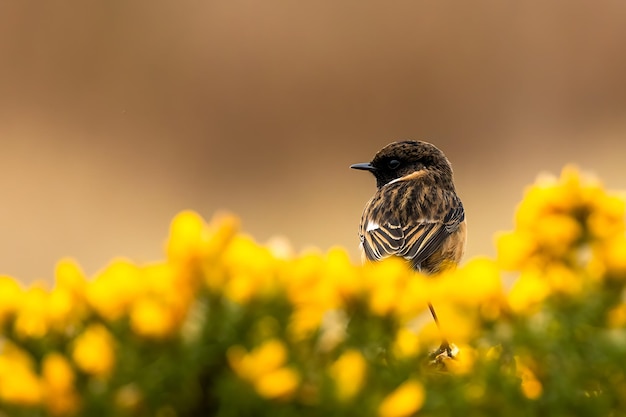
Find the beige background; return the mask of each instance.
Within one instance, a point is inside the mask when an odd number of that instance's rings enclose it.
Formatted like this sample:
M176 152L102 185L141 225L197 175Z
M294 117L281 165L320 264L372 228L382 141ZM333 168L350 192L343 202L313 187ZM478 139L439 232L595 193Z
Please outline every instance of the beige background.
M600 175L610 187L626 189L626 3L619 1L400 1L390 2L334 1L179 0L175 1L69 0L62 2L0 2L0 271L27 280L50 277L57 258L75 256L90 275L114 256L123 255L139 261L159 258L170 220L177 211L191 207L208 218L218 209L229 209L242 217L245 229L262 241L274 234L286 235L298 250L311 245L325 249L336 244L347 247L357 260L357 222L364 204L374 190L374 180L365 173L348 170L349 164L367 161L381 147L394 139L429 139L445 151L455 168L458 190L465 203L470 229L468 255L493 254L493 232L510 227L514 206L540 171L558 172L570 160Z

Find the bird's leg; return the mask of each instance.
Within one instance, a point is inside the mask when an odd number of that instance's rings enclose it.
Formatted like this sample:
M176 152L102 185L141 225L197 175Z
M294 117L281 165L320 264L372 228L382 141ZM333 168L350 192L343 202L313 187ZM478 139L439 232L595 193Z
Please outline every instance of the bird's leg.
M432 303L428 302L428 307L433 318L439 330L442 335L442 342L439 348L435 351L433 356L436 357L442 353L446 353L448 357L452 357L452 351L449 343L443 335L439 321L436 313L432 304Z

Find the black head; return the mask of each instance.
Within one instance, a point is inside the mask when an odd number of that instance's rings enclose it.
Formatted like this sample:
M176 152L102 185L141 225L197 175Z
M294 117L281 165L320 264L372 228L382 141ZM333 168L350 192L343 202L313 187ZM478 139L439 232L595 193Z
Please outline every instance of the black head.
M370 163L353 164L350 168L370 171L376 177L378 189L379 188L396 179L401 178L418 171L426 171L436 176L438 183L442 186L452 186L452 169L450 164L443 152L433 145L427 142L417 141L402 141L400 142L394 142L386 146L378 152Z

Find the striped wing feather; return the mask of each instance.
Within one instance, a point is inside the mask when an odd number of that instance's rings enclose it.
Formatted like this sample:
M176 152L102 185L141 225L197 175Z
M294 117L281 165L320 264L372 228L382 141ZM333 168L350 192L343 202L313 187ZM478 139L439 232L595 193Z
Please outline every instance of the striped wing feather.
M420 219L403 225L396 221L381 222L378 227L362 232L361 238L363 250L367 260L379 260L392 255L400 256L410 261L414 267L419 268L421 263L435 253L447 237L456 231L465 218L464 209L459 200L458 205L450 209L444 218L438 221L434 220Z

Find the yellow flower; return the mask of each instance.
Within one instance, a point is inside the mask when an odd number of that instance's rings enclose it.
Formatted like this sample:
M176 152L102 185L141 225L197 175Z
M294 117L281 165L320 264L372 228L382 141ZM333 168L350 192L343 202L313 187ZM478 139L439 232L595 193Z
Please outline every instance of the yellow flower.
M441 274L434 279L431 277L426 277L418 273L411 273L408 277L403 288L398 292L394 307L394 311L403 319L410 319L424 312L427 307L427 303L435 297L436 286L441 280Z
M483 306L488 303L498 302L503 296L501 274L495 262L486 258L478 257L471 260L461 268L444 273L439 282L443 289L440 295L444 300L453 301L461 305L474 306Z
M0 387L0 399L9 403L21 405L35 405L41 402L42 392L37 375L31 370L15 366L10 368L10 372L11 376L5 380Z
M173 220L170 227L170 234L166 246L167 258L177 264L184 264L205 259L211 259L223 252L238 229L239 221L236 217L226 214L216 215L212 221L207 225L199 214L192 211L185 211L178 214Z
M176 293L182 290L186 292L195 286L191 279L190 274L186 274L184 269L170 263L164 262L154 262L141 267L139 271L140 277L143 281L143 291L149 293L165 298L169 296L178 297ZM171 294L173 292L176 294Z
M500 233L496 238L496 244L498 260L504 270L518 270L528 263L532 256L535 252L537 245L532 235L525 231L517 230L513 232Z
M547 259L565 256L583 237L593 239L603 239L622 234L625 228L624 215L626 211L626 203L624 197L608 194L596 180L589 176L582 176L576 168L570 166L564 168L560 177L540 180L528 190L516 213L516 231L501 237L498 242L499 259L506 268L519 269L526 264L532 255Z
M330 374L334 380L337 391L337 397L342 401L346 401L352 399L361 389L365 381L367 369L365 360L360 352L354 349L350 349L345 352L334 362L330 368Z
M244 303L255 297L272 295L278 287L277 274L278 268L282 261L274 258L270 250L257 244L252 238L242 236L234 238L224 253L222 259L227 271L228 278L223 285L225 295L234 301L240 303Z
M320 292L319 288L322 284L320 277L322 276L324 268L323 259L319 253L307 252L294 260L290 263L288 268L280 271L289 277L285 279L281 278L281 282L284 282L288 299L295 307L301 307L304 305L327 305L327 301L319 299Z
M626 275L626 237L622 235L606 241L602 248L600 255L609 274L613 275L622 276Z
M65 415L74 413L79 408L79 399L74 387L75 374L68 360L62 355L58 353L50 353L43 358L42 373L45 405L49 412L54 415Z
M590 214L588 220L588 225L591 235L598 239L607 239L613 236L619 235L624 233L626 212L626 202L624 196L618 195L607 195L603 190L590 198L589 196Z
M146 265L141 268L142 287L141 292L132 302L135 309L136 300L146 298L159 301L160 305L167 313L169 320L174 327L180 325L185 319L190 308L194 301L200 282L199 274L194 273L178 265L161 262Z
M581 189L583 182L588 182L588 179L583 180L577 168L572 166L567 166L562 169L561 175L558 179L551 176L544 175L537 180L535 184L528 188L522 201L516 213L516 224L519 229L532 229L536 220L547 215L558 214L567 214L572 212L576 207L580 207L583 203L581 196Z
M508 295L509 306L513 312L526 314L532 312L534 308L550 294L550 288L548 282L540 272L535 270L528 270L523 272L514 284Z
M364 271L364 279L368 287L369 299L369 308L374 314L381 315L385 315L393 312L397 306L397 301L400 296L406 287L407 283L414 274L403 259L392 257L379 262L371 263L366 264Z
M300 381L300 377L297 371L288 367L283 367L265 374L264 374L254 381L254 386L257 392L262 396L269 399L275 399L289 396L294 393L298 386Z
M327 254L325 268L322 279L332 283L338 295L345 301L352 299L361 294L363 287L360 277L357 270L350 260L347 252L342 248L334 247Z
M319 328L322 323L325 311L326 310L315 307L304 306L306 307L299 307L295 309L290 318L288 326L288 335L295 340L301 340L309 336Z
M341 297L336 283L324 274L328 267L321 255L317 253L308 253L287 264L282 268L280 282L284 285L287 296L295 310L290 325L290 333L296 338L304 337L319 326L326 311L337 309L341 304Z
M205 235L202 250L202 256L205 258L211 258L223 253L237 233L239 229L240 222L237 217L227 213L217 213L211 220L207 227L207 231Z
M528 230L532 228L536 220L546 214L557 211L559 212L565 209L569 206L570 202L566 195L563 195L562 190L557 186L554 178L545 177L540 179L533 185L527 188L523 199L516 210L515 217L516 230ZM551 196L561 193L560 198L555 199ZM559 205L551 205L552 201Z
M47 301L47 293L43 287L36 283L23 294L17 313L17 317L15 321L15 330L18 335L23 338L39 338L44 336L48 330L49 324L47 317L48 312L46 307Z
M543 390L543 386L529 367L523 363L523 361L518 357L516 357L515 360L517 368L517 373L521 380L521 389L523 394L529 399L533 400L539 398L541 395Z
M572 296L576 296L581 294L583 290L583 278L580 273L560 263L550 263L545 267L544 276L550 287L553 292L565 294Z
M55 392L64 392L71 391L74 387L75 376L72 368L68 360L63 355L53 352L48 354L43 358L42 371L42 376L47 388Z
M33 370L33 362L31 357L27 354L11 345L3 347L3 352L0 356L0 400L11 404L31 406L40 404L42 399L42 386L37 376Z
M47 318L52 326L62 329L69 324L78 307L76 299L68 289L62 288L56 288L48 294L47 301Z
M393 352L396 357L400 358L404 358L414 356L419 353L420 349L420 343L419 338L416 333L406 328L402 328L397 332L393 347Z
M199 254L201 245L206 233L206 228L203 218L193 211L182 211L172 220L170 228L170 235L167 244L167 251L168 259L185 262L191 260Z
M135 301L130 312L130 323L133 330L138 334L145 337L160 339L172 335L176 328L176 324L174 318L170 309L163 305L163 303L152 298L144 297Z
M425 400L425 391L421 383L414 380L408 380L401 385L394 391L384 398L378 409L378 415L381 417L407 417L414 414L422 408Z
M131 304L144 290L142 277L140 268L126 260L120 259L110 263L93 281L89 282L86 292L87 299L90 305L104 318L111 321L119 319L122 315L126 314L128 309Z
M473 370L476 359L478 355L476 351L469 345L461 345L459 348L455 345L451 345L453 356L451 359L445 355L443 357L446 369L457 374L466 374Z
M469 341L478 331L475 314L471 314L471 310L462 307L454 303L449 303L440 298L434 305L439 321L440 328L438 328L429 313L425 314L425 325L420 329L419 336L421 341L427 345L440 343L442 334L448 340L460 343Z
M99 377L107 376L112 372L115 360L114 345L114 341L112 336L104 326L98 324L94 324L89 326L86 330L75 339L74 346L72 353L72 358L79 368L86 373Z
M543 250L547 250L558 256L562 256L571 245L581 236L582 232L581 227L577 221L569 215L559 214L552 214L550 215L545 215L537 219L533 228L534 237L541 246Z
M247 302L257 294L259 283L257 278L249 274L239 273L230 277L226 283L224 290L224 294L233 301L240 304L244 304Z
M608 313L607 320L608 327L615 328L623 327L626 323L626 304L622 303L611 309Z
M75 299L79 300L83 298L87 283L83 272L77 263L70 259L62 259L56 264L55 273L55 279L56 287L69 291Z
M227 358L231 367L239 377L251 383L260 395L267 398L277 398L290 395L297 389L300 379L299 374L291 368L283 366L287 359L287 350L283 343L275 339L270 339L249 353L242 346L234 346L228 349Z
M230 365L233 369L240 377L249 381L255 381L261 376L280 368L285 362L287 358L287 351L283 343L276 339L272 339L267 341L249 353L241 346L234 346L228 349L227 356Z

